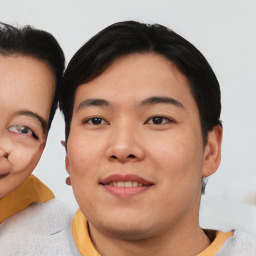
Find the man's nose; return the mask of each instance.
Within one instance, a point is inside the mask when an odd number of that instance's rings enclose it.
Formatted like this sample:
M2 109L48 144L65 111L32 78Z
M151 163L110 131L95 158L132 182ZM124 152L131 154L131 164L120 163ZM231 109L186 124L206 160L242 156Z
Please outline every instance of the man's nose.
M130 126L126 127L121 125L112 129L110 138L108 142L108 147L106 151L106 157L111 161L118 161L124 163L124 162L133 161L139 161L143 159L144 157L144 152L140 137L137 130Z

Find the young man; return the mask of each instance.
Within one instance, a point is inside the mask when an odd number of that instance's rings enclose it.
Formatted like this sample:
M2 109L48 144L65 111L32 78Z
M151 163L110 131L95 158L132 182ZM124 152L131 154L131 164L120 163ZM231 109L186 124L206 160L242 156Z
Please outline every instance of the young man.
M222 126L219 118L221 109L219 85L214 73L202 54L190 43L174 32L161 25L148 25L130 21L112 24L91 39L74 55L64 74L64 89L61 96L60 105L65 117L66 127L66 167L70 176L75 196L80 208L73 220L72 232L77 247L80 253L87 256L98 255L110 256L137 255L177 255L181 256L196 255L255 255L253 238L243 232L236 231L224 232L212 230L203 230L199 225L198 216L201 193L204 189L204 179L216 171L220 163L221 155Z
M20 29L0 22L0 108L1 112L0 125L0 249L0 254L4 256L10 255L41 255L40 248L54 247L54 243L50 245L54 238L53 234L60 232L65 227L68 214L60 204L55 200L52 192L41 181L31 174L38 162L44 149L47 137L56 108L62 83L62 75L64 67L64 55L58 43L52 35L44 31L34 29L28 26ZM36 254L31 249L32 244ZM63 219L59 218L61 214Z

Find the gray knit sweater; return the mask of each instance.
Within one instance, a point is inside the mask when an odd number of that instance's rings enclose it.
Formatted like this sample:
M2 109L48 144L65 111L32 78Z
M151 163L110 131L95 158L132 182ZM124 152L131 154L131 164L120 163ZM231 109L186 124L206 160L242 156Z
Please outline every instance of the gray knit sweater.
M66 210L60 202L55 199L53 199L45 203L35 203L31 205L25 210L11 217L0 225L0 255L3 256L80 256L80 254L73 239L71 227L73 214ZM216 256L256 256L256 236L243 231L236 230L233 237L228 239Z
M34 203L21 212L9 218L0 225L0 255L3 256L73 256L80 255L72 238L71 225L73 214L66 209L58 200L53 199L45 203Z

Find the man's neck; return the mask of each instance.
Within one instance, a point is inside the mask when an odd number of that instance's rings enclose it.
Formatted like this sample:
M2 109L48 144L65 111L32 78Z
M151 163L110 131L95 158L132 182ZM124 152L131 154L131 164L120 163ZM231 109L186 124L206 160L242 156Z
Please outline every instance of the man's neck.
M184 256L196 255L205 250L210 244L210 240L201 228L200 228L198 223L187 227L182 229L177 227L164 233L160 235L157 235L143 239L134 240L130 239L121 239L120 236L111 236L103 234L96 229L90 224L90 235L93 243L95 247L101 256L147 256L155 255L162 256L177 256L175 255Z

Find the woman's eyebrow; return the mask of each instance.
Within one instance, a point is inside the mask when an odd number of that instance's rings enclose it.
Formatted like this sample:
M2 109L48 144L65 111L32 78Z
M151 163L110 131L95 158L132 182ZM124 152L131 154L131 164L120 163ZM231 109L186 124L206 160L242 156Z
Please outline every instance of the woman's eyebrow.
M144 106L145 105L163 104L170 104L176 106L176 107L185 109L184 105L179 101L171 97L159 96L154 96L149 98L148 98L142 101L140 105Z
M37 114L31 111L27 110L22 110L20 111L19 111L15 114L18 115L23 115L31 117L36 119L41 125L44 133L45 131L46 133L47 127L47 122L44 118Z
M110 103L107 101L103 99L93 98L89 99L86 99L81 102L78 106L76 110L77 113L80 109L91 106L103 106L107 107L110 106Z

